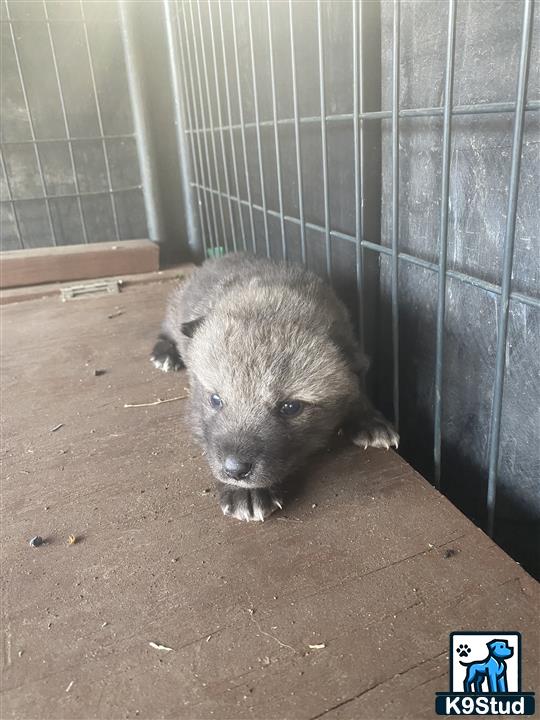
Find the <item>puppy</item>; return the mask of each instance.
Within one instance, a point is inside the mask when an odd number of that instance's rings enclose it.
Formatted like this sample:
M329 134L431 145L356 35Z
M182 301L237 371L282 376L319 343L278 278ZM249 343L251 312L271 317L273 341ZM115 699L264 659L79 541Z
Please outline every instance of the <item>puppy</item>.
M194 271L186 283L175 289L169 300L163 326L150 358L156 367L165 371L188 369L191 388L191 419L193 432L202 445L217 483L222 512L242 520L263 520L282 505L284 480L310 456L325 447L337 428L348 427L353 442L362 447L398 447L398 435L380 413L373 408L364 391L363 380L368 363L358 347L347 311L329 286L306 269L241 253L207 261Z

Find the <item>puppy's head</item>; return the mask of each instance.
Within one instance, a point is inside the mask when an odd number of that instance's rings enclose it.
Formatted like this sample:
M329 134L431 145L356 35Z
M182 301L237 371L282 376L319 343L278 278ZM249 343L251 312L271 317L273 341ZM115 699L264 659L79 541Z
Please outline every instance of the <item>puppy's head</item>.
M358 396L358 379L344 354L327 333L314 331L294 322L281 322L252 312L241 317L217 312L184 327L184 332L190 335L188 365L191 375L194 430L203 442L211 469L219 481L242 487L267 487L279 483L307 457L324 446Z

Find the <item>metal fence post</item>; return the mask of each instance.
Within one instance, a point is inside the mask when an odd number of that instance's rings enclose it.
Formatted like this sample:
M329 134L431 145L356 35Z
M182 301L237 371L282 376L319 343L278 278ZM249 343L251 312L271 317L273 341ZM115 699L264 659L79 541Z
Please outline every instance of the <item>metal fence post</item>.
M122 39L126 66L126 70L135 132L137 149L149 236L152 241L162 242L166 239L160 210L159 195L154 158L150 146L150 134L145 106L144 96L139 69L139 61L136 44L133 17L133 11L137 9L137 4L126 0L119 0Z
M185 211L188 243L194 257L199 260L205 256L201 238L202 228L202 220L198 223L195 207L194 191L191 185L192 170L185 130L186 126L186 110L187 100L184 86L181 82L178 69L181 67L177 33L171 10L171 4L174 3L175 15L177 9L175 0L163 0L164 13L170 74L172 83L177 149ZM198 202L200 219L201 207Z

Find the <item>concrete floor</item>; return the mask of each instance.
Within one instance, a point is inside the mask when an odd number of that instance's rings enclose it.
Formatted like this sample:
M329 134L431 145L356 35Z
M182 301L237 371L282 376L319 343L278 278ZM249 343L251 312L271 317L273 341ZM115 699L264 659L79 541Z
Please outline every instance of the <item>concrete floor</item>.
M302 495L264 524L243 524L220 515L209 471L183 420L184 400L145 407L123 406L185 395L186 374L165 375L153 370L147 358L170 284L158 283L126 290L118 295L62 303L55 298L18 303L3 308L3 366L2 587L3 669L1 717L22 719L161 718L357 719L434 717L434 692L448 689L448 632L463 629L520 630L523 634L523 690L538 689L538 584L394 453L348 447L317 460ZM47 543L34 549L27 542L37 534ZM150 642L166 646L172 650L155 649Z

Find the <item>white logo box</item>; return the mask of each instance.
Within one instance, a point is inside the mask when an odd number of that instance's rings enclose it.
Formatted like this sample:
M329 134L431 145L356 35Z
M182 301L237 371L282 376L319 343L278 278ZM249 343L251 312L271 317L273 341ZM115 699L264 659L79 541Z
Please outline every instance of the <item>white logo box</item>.
M504 640L513 650L512 656L504 660L507 670L507 692L521 692L519 675L520 667L521 639L519 633L513 632L500 633L484 632L457 632L452 634L450 645L451 692L464 692L464 681L467 671L467 667L461 664L460 661L465 663L480 662L486 660L489 656L488 643L494 640ZM460 647L469 649L468 655L459 656ZM482 686L482 693L489 693L486 680Z

